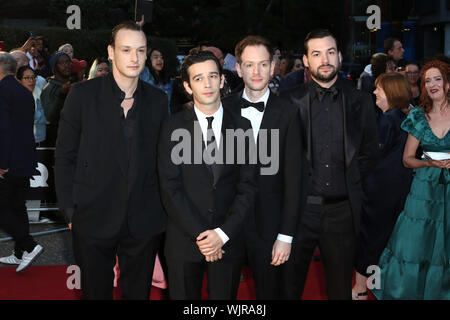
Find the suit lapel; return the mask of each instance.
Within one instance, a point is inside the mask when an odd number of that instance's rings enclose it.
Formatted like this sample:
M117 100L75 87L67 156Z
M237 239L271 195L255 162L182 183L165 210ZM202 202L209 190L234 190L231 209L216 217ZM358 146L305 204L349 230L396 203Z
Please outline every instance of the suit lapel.
M128 170L127 165L127 152L124 134L122 128L120 114L120 110L115 110L117 106L111 104L110 100L106 99L97 99L98 103L96 104L98 107L98 117L100 124L104 131L108 136L108 141L112 141L114 145L114 156L118 162L122 173L126 177ZM103 81L105 94L114 97L114 94L111 89L105 89L105 87L109 87L106 78L104 82ZM102 97L102 94L99 94L98 97Z
M204 163L203 158L203 152L206 146L205 145L201 128L198 121L197 117L193 108L186 111L185 116L185 121L184 128L188 130L191 138L191 150L192 154L191 156L191 160L194 165L198 165L204 168L205 173L212 174L210 168Z
M306 84L302 87L304 91L298 97L294 97L293 100L294 105L298 105L300 110L300 114L302 123L302 127L304 128L304 133L306 144L306 158L311 167L312 165L312 143L311 120L311 99L309 91L309 86L310 85Z

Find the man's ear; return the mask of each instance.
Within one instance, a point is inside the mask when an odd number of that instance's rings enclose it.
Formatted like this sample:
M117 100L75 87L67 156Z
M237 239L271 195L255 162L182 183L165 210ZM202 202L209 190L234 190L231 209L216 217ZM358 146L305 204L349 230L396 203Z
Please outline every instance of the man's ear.
M110 60L112 62L114 59L114 48L110 45L109 44L107 48L108 54L108 60Z
M343 58L342 54L339 50L339 60L340 64L342 64Z
M309 68L308 58L307 57L305 53L302 58L305 69L307 67Z
M236 63L236 67L235 65L237 73L240 78L244 77L242 75L242 74L241 70L240 65L237 61Z
M225 77L223 73L221 76L220 87L220 89L223 89L225 81Z
M193 93L188 82L184 81L183 80L183 85L185 89L189 95L193 95L191 94Z

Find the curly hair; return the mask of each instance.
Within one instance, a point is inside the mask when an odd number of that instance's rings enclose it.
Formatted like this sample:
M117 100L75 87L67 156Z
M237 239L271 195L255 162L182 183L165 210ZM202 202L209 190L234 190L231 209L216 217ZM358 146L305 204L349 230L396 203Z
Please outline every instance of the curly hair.
M427 113L431 111L433 104L432 100L431 100L425 87L425 77L426 73L429 69L434 68L438 69L441 74L443 79L444 85L444 91L448 99L450 99L450 94L449 96L450 90L445 89L446 85L449 83L450 73L450 65L444 62L437 60L433 60L426 63L423 67L420 74L421 84L420 107L424 109L425 113Z

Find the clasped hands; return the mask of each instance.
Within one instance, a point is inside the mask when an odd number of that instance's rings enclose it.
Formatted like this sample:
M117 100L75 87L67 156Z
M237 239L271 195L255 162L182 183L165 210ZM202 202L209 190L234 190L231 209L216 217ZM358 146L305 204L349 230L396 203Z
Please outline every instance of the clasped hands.
M223 242L217 232L213 230L207 230L199 234L200 235L196 239L196 243L201 253L204 255L207 262L214 262L220 260L225 252L226 251L222 250Z

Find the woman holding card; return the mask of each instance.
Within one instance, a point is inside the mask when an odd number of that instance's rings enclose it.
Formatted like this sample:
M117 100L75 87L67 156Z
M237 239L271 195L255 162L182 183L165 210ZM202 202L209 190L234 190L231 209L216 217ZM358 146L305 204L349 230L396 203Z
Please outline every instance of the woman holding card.
M450 152L450 110L449 87L450 65L439 61L429 61L423 68L421 74L421 101L420 108L413 109L402 124L402 128L409 133L403 156L403 162L406 167L416 169L416 173L402 213L400 214L389 241L379 261L381 289L371 290L378 299L412 299L416 300L429 299L450 299L450 186L450 161L445 153ZM419 144L425 152L440 152L440 160L425 158L420 160L415 157Z

